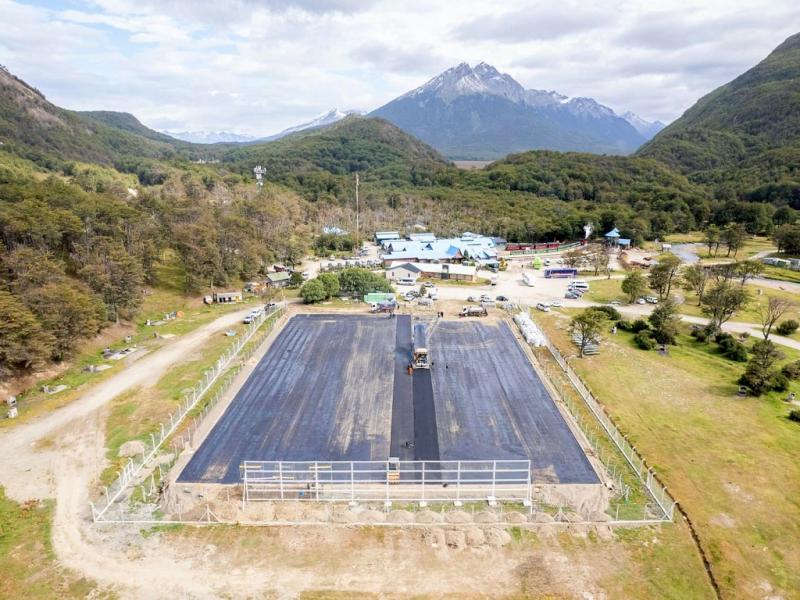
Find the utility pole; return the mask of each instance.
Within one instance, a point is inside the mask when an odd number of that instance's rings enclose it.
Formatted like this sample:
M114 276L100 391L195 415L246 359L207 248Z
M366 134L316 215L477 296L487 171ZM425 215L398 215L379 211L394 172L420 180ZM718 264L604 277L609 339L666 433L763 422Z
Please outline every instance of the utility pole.
M360 249L360 243L359 220L359 175L357 172L355 175L355 191L356 213L356 250Z

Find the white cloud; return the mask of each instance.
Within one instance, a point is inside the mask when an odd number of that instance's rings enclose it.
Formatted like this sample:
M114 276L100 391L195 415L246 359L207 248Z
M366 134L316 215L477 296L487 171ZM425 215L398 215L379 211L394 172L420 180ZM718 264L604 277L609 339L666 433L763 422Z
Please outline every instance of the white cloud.
M152 128L190 130L225 130L268 135L334 107L370 110L419 85L445 68L463 61L485 61L512 75L527 87L553 89L571 96L591 96L621 112L630 109L646 117L671 121L700 97L755 64L788 35L800 20L800 9L793 0L773 0L767 12L759 0L706 0L700 6L679 1L622 0L548 3L542 1L506 0L501 11L479 0L432 3L426 0L60 0L28 6L21 0L0 0L0 61L65 108L104 109L132 112Z

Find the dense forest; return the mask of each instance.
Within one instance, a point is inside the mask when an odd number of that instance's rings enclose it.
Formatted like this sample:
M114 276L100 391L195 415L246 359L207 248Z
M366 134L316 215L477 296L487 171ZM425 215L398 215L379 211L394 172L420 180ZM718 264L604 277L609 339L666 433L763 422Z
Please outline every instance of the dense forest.
M800 36L791 37L758 66L704 98L632 158L540 151L515 154L477 171L460 171L428 146L381 119L350 117L325 129L303 132L271 143L195 145L150 130L129 114L104 111L81 113L58 108L22 81L0 68L0 372L67 357L81 337L93 335L107 323L132 317L140 304L143 286L154 284L155 267L167 251L181 261L186 293L262 275L273 261L294 262L302 258L323 226L335 225L352 231L354 220L354 174L361 175L361 232L390 228L405 230L421 225L443 235L469 230L519 241L567 240L582 237L584 224L592 223L597 233L615 226L636 242L713 226L741 223L747 232L771 234L774 228L795 225L800 204ZM256 189L251 169L258 163L266 168L267 185Z

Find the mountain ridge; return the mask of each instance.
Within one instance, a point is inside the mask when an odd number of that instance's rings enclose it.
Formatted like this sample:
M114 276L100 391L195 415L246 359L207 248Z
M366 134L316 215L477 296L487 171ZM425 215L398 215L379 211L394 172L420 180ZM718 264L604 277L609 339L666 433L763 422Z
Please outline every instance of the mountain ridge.
M658 126L630 113L633 124L609 108L588 97L571 98L552 90L526 89L510 76L481 61L474 68L464 62L447 70L375 110L369 114L388 119L406 131L430 144L451 158L495 159L511 153L534 149L620 154L628 154L638 148Z

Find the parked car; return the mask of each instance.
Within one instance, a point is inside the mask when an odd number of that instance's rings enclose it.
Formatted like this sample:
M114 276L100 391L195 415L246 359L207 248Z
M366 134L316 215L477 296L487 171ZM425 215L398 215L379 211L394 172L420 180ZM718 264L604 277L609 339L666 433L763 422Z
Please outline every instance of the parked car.
M425 281L422 285L426 288L430 288L434 287L434 285L433 283L429 281Z
M509 300L510 299L506 296L502 295L498 295L496 298L496 301L499 302L508 302Z
M562 302L559 300L555 300L550 302L549 303L550 307L557 308L555 307L560 307L562 306Z
M646 304L646 300L643 298L639 298L635 301L636 303L641 305Z
M254 322L255 318L252 314L249 314L244 317L243 322L245 324L250 324Z
M622 302L618 300L614 300L609 303L609 304L614 306L621 305L622 303Z
M474 296L469 296L467 299L468 303L469 302L475 303L479 301L478 297Z
M492 298L492 297L487 294L482 294L480 298L481 303L482 302L486 302L494 300Z
M538 303L536 306L537 309L544 312L549 312L550 308L548 304L544 303Z
M424 306L431 306L433 302L431 298L420 298L418 302L419 305Z
M578 299L582 296L579 296L581 295L571 291L569 291L564 295L565 299Z
M644 298L647 303L652 304L657 304L658 302L658 298L654 296L648 296Z

